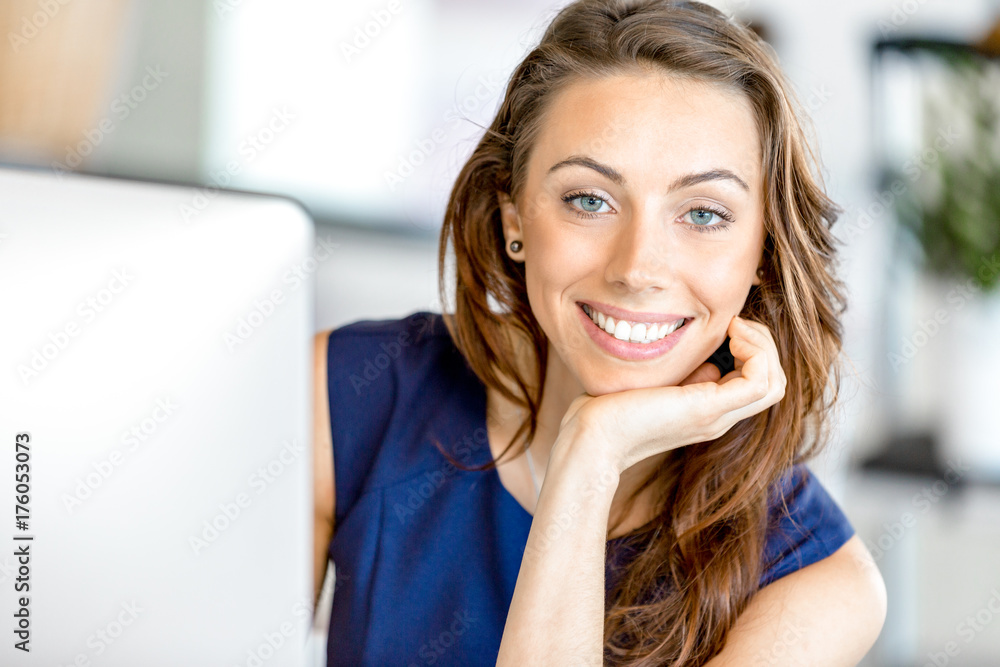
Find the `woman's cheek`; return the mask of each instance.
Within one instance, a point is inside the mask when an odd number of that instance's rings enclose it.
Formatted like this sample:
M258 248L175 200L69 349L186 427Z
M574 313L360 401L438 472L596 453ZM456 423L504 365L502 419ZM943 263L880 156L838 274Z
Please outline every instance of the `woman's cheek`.
M700 273L703 277L697 284L701 300L717 315L728 315L730 319L741 311L752 284L752 270L748 273L748 269L736 258L725 261L714 261L702 266Z

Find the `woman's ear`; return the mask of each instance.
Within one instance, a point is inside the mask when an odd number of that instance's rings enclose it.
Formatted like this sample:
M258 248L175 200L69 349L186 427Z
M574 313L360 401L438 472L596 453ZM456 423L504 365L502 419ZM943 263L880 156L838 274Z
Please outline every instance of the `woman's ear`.
M515 204L507 193L498 192L499 205L503 230L505 248L508 255L513 261L524 261L521 220ZM514 247L516 251L511 249L511 243L517 241Z

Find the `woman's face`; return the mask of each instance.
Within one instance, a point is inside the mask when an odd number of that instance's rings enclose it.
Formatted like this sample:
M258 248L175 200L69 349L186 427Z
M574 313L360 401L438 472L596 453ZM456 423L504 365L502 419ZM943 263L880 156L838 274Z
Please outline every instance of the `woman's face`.
M678 384L722 345L731 319L741 311L761 261L764 236L759 141L751 105L742 95L717 85L652 72L578 81L565 87L551 101L529 158L525 182L516 202L503 201L501 208L508 255L525 264L528 297L533 313L549 340L549 373L575 380L592 396L634 388ZM516 254L508 246L515 237L524 243ZM583 305L605 325L601 329L584 310Z

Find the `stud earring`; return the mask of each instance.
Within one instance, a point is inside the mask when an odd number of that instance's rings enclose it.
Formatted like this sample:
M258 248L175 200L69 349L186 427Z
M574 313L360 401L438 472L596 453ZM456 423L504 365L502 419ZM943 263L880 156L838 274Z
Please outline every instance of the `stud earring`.
M520 240L513 240L510 244L510 248L511 252L516 253L522 249L523 245Z

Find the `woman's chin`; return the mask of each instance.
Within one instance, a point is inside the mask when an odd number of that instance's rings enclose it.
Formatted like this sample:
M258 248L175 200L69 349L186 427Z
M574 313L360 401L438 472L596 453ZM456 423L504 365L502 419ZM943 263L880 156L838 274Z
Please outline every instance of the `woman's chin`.
M629 374L622 373L619 377L606 379L588 381L583 383L586 393L592 396L598 396L638 389L665 387L678 385L680 381L669 378L665 380L659 379L641 379L627 376Z

